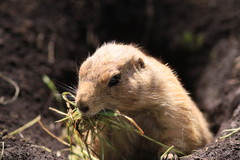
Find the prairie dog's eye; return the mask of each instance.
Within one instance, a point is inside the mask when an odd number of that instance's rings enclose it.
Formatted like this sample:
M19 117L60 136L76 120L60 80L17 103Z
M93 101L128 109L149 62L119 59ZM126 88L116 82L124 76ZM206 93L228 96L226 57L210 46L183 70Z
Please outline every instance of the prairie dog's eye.
M108 84L109 88L110 87L117 85L120 81L121 79L121 75L119 74L115 75L110 79L110 80Z

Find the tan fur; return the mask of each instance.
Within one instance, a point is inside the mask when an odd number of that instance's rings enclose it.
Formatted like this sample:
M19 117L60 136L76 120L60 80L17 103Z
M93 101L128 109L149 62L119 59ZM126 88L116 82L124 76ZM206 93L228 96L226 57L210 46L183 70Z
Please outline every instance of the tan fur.
M84 114L87 116L92 116L104 109L116 109L125 114L133 118L143 130L147 136L151 137L169 146L173 146L187 154L196 149L210 142L212 135L208 129L208 125L203 115L196 106L178 80L176 76L168 66L153 58L144 54L140 49L131 45L108 43L99 48L95 53L84 62L80 68L79 77L79 86L77 91L76 102L79 106L79 102L89 106L89 110ZM127 160L140 159L147 159L156 158L158 154L163 153L166 149L159 146L135 134L127 133L124 131L113 131L109 129L105 129L104 136L110 140L118 152L113 151L107 147L105 149L105 160L112 160L123 159L123 155ZM111 77L120 73L121 75L121 82L115 86L109 87L108 83Z

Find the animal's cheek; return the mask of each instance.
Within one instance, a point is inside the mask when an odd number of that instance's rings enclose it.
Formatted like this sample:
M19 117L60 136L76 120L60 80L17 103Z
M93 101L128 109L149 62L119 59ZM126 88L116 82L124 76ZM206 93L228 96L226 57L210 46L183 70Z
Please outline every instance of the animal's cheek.
M138 89L142 82L139 80L139 77L135 77L127 79L125 85L123 86L124 90L128 91L137 92Z
M122 94L122 89L120 87L116 87L112 89L111 89L108 95L107 94L107 98L115 99L119 97L120 94Z

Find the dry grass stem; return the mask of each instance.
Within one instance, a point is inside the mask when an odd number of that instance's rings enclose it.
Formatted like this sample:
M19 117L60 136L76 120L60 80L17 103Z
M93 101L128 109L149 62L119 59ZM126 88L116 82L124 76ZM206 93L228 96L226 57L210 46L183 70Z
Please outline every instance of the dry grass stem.
M0 142L2 143L2 148L0 158L0 160L2 160L4 152L4 142Z
M55 112L56 112L61 115L67 116L68 114L63 112L51 107L49 107L49 109Z
M33 147L39 148L44 150L48 152L52 152L50 149L44 146L34 145L30 145Z
M36 123L41 119L41 116L37 116L37 117L24 125L16 130L10 133L3 138L7 137L12 136L23 131L28 128L32 126Z
M58 137L56 136L47 129L42 123L40 119L39 118L38 122L43 129L45 131L51 136L60 142L65 145L70 146L70 144L64 141Z
M231 136L232 135L240 131L240 126L239 128L229 129L224 130L223 132L230 132L230 133L224 136L220 137L220 139L224 139Z
M1 73L0 74L0 78L1 78L9 83L15 88L15 92L13 97L11 99L7 100L5 100L5 97L0 97L0 104L7 105L5 104L13 103L17 98L19 94L20 90L20 89L16 82L6 76Z
M58 38L54 35L52 35L50 40L48 44L48 61L50 64L54 64L55 62L55 54L54 49L55 51L55 46L56 38Z

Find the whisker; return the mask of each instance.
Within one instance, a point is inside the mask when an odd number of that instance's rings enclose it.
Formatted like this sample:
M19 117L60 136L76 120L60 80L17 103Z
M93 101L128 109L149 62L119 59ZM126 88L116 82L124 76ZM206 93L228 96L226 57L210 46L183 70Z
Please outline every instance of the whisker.
M79 74L80 64L80 63L76 61L75 64L75 70L77 74Z
M77 87L72 85L73 86L65 84L61 82L56 82L56 86L62 90L67 91L75 95L76 95L77 89Z

